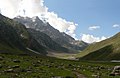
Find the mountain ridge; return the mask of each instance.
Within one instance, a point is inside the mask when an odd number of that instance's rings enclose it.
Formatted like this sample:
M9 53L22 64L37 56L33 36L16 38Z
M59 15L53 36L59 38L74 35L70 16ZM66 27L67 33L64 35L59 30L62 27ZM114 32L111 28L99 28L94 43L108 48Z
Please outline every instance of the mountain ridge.
M47 35L41 32L34 29L27 28L22 24L18 22L8 18L2 15L0 15L0 28L1 26L0 31L1 29L0 34L0 46L1 50L0 51L4 53L3 50L5 49L6 51L8 50L8 52L9 54L10 52L9 52L11 50L14 54L14 52L19 51L23 53L26 52L24 53L31 51L33 51L33 53L38 52L37 54L39 54L46 55L48 52L48 50L56 52L60 52L67 53L68 51L67 49L58 44L54 41ZM14 49L16 51L13 51ZM4 45L6 46L3 46ZM10 50L9 50L8 49L10 49Z
M31 35L38 41L38 43L45 47L47 47L45 48L49 50L62 51L60 52L64 51L62 52L68 52L68 50L55 42L47 35L39 31L37 31L33 29L29 28L28 30Z
M120 41L119 43L120 37L120 32L118 33L112 37L109 38L100 42L93 44L89 45L85 50L78 55L77 56L81 58L79 59L86 60L120 60L120 56L119 58L120 52L120 46L119 48L120 44Z
M15 17L14 20L19 22L23 24L28 28L31 28L46 34L49 36L50 36L51 39L62 46L63 47L64 47L72 51L72 52L76 51L80 51L87 47L88 45L89 44L85 44L80 41L82 43L78 45L74 44L74 43L76 40L70 36L65 33L61 32L60 33L57 29L53 28L47 21L46 23L39 19L39 17L35 17L31 18L27 17L23 17L19 16L20 17Z
M0 33L0 41L1 41L0 43L1 47L0 45L1 52L5 53L3 52L6 51L8 53L16 53L18 51L21 53L27 53L28 51L28 54L31 52L26 49L28 47L35 50L40 52L40 53L44 54L46 53L44 47L40 46L42 45L37 44L37 43L30 35L24 25L21 24L15 21L4 16L0 14L0 27L1 25L0 30L1 30ZM28 45L29 41L33 40L31 41L33 41L29 47Z

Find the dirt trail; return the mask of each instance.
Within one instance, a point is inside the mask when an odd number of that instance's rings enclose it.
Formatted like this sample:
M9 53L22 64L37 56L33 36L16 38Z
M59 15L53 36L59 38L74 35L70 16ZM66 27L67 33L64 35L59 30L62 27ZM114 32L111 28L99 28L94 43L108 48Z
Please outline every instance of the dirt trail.
M78 78L88 78L86 77L82 74L78 73L80 72L74 71L74 73L77 77Z

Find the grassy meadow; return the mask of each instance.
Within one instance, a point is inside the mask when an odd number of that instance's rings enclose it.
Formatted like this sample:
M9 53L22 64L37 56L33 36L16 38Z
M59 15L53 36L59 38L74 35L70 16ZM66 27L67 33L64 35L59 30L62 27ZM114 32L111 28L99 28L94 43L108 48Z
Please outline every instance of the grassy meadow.
M113 77L108 75L113 71L114 66L119 65L120 65L120 63L104 62L96 62L80 61L66 60L53 58L51 57L39 56L35 56L19 55L0 54L0 78L78 78L82 77L89 78L120 78L120 76L115 76Z

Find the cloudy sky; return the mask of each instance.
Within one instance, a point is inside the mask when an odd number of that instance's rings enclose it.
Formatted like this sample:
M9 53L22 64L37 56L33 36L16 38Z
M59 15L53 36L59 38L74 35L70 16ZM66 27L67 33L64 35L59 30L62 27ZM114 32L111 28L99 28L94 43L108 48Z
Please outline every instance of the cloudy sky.
M4 15L8 17L12 18L18 15L25 16L33 17L34 16L38 16L41 18L45 18L53 27L57 29L61 32L65 32L73 37L77 39L81 39L86 42L90 43L94 42L98 42L107 38L115 34L120 31L120 4L119 6L120 0L0 0L0 12Z

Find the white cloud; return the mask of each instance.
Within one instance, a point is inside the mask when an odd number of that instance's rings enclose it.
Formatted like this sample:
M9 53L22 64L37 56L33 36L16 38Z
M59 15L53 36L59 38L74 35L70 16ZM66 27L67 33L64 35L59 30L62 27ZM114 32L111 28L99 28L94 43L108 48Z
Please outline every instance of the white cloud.
M87 29L89 30L93 30L98 29L101 27L99 26L91 26Z
M40 13L47 12L48 8L43 5L43 2L45 1L41 0L0 0L0 7L2 14L8 17L12 18L18 15L27 16L31 17L35 16ZM25 15L24 15L24 11L25 11Z
M119 28L120 26L119 24L114 24L113 27L115 28Z
M50 24L51 25L55 28L59 30L61 32L65 32L75 38L75 32L74 34L76 27L78 25L73 22L67 21L64 19L59 17L56 13L52 12L49 12L47 7L43 5L44 0L0 0L0 7L2 14L8 17L12 18L18 15L31 17L35 16L39 16L41 19L41 17L46 19Z
M17 8L20 6L18 6L20 1L22 0L0 0L0 9L3 15L4 14L6 16L11 18L16 15L17 11Z
M38 16L40 14L45 13L49 10L48 9L45 5L44 7L43 2L45 1L41 0L22 0L19 4L19 9L18 7L19 10L18 15L20 15L24 16L25 13L25 16L33 17L34 16ZM25 11L25 12L24 13L24 11Z
M81 40L83 40L83 41L88 43L99 42L103 40L107 39L107 38L103 36L101 37L96 37L92 35L88 34L82 34Z

